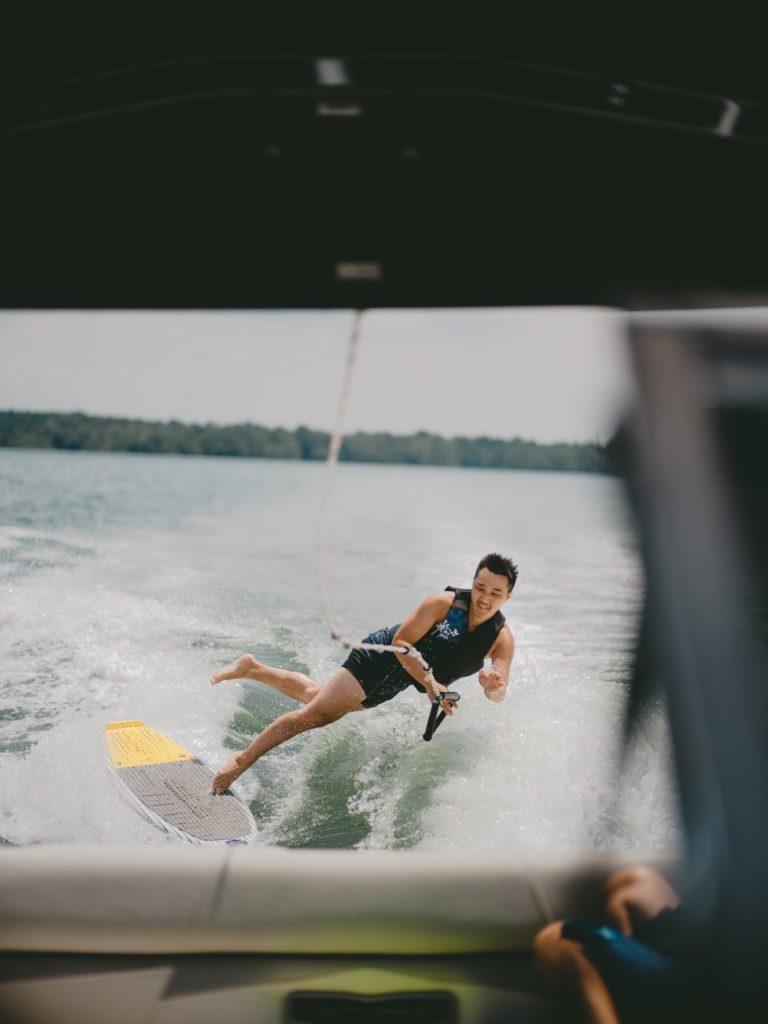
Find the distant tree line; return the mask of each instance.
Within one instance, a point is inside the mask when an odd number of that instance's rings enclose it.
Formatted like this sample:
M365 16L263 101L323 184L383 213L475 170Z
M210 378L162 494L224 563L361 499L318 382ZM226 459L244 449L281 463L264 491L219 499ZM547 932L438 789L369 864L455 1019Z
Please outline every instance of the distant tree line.
M314 460L327 458L330 434L301 426L294 430L266 427L250 423L222 426L211 424L186 424L175 420L161 422L90 416L80 413L68 414L0 411L0 447L52 448L66 450L88 450ZM520 439L445 437L421 431L411 435L357 432L344 438L340 458L346 461L605 473L610 472L609 447L598 444L541 444Z

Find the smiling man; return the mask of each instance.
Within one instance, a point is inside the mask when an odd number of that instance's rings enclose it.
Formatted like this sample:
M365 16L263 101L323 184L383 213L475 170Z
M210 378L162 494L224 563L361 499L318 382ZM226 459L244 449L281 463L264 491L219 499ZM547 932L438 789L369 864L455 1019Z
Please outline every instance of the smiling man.
M375 707L413 685L435 702L436 691L444 693L453 681L479 672L479 681L488 699L498 703L505 698L514 647L513 637L500 610L511 595L519 571L509 558L494 553L486 555L477 566L471 590L450 587L428 596L402 624L376 631L365 638L364 643L415 647L432 669L434 684L415 658L397 653L354 649L341 667L323 686L301 673L268 667L248 653L211 678L212 686L229 679L246 678L260 681L301 702L304 706L279 717L256 737L247 749L236 754L214 779L214 790L221 793L262 755L301 732L330 724L350 712ZM447 698L440 703L447 714L454 713L455 703ZM487 657L493 661L489 670L482 666Z

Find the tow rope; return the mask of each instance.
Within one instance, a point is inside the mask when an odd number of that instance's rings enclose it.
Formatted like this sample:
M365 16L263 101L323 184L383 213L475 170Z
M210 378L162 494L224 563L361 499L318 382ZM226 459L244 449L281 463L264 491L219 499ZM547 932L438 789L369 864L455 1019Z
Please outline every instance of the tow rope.
M338 642L347 650L355 649L399 654L413 658L423 670L436 698L432 703L426 729L423 736L424 740L429 741L446 716L441 706L444 700L459 701L460 695L454 691L439 692L431 668L415 646L408 646L355 642L344 636L335 624L328 599L325 578L325 537L334 477L344 434L344 422L348 406L357 355L362 319L365 311L357 309L354 313L334 430L330 441L319 514L316 544L316 576L321 609L332 639Z

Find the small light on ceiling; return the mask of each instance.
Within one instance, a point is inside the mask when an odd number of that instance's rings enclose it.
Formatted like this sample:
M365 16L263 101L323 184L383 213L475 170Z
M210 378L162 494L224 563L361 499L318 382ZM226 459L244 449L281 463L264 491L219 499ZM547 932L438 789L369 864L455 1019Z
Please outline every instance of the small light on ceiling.
M377 281L381 279L383 271L382 265L378 262L372 261L341 261L336 263L335 268L335 275L338 280L349 281Z

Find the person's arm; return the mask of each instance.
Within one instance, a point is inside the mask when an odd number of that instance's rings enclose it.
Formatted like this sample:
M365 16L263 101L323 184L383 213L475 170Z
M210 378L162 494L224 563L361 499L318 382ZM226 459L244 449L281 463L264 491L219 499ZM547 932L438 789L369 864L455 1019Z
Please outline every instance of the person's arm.
M490 670L482 669L479 674L479 680L487 698L494 702L501 702L506 697L510 669L515 647L514 640L509 627L505 625L497 638L488 655L492 661L492 666Z
M629 937L633 934L633 922L650 920L666 908L673 909L680 905L680 899L667 880L654 869L644 865L640 865L619 871L608 879L605 888L606 915L610 924L622 934Z
M454 595L452 591L430 594L412 614L405 619L392 641L393 645L413 646L438 622L445 618L453 605ZM411 656L395 654L396 658L411 677L425 688L430 701L434 701L435 697L432 686L419 662ZM445 692L448 688L435 681L437 690ZM451 713L452 708L445 707L446 712Z

